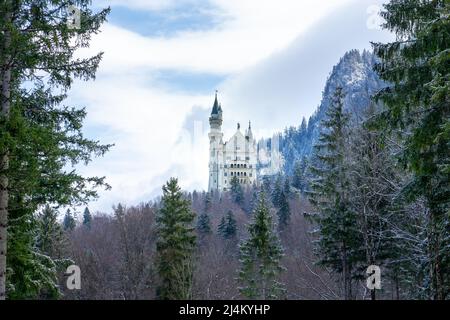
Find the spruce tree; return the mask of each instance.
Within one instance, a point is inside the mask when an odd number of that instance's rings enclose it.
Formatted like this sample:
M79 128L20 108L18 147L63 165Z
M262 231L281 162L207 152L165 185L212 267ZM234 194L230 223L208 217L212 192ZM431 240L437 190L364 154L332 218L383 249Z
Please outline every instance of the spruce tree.
M389 142L386 132L372 129L366 122L352 129L349 154L346 156L351 160L350 181L350 202L357 219L356 222L362 236L364 253L359 270L363 275L367 266L374 265L383 266L385 275L389 269L400 267L399 262L406 260L400 257L399 253L409 260L415 255L408 255L403 246L401 250L399 245L402 241L393 241L398 236L392 230L399 217L393 219L393 215L398 215L395 208L400 206L399 199L395 199L404 174L392 156L396 151L394 144ZM365 112L365 119L372 119L376 114L375 106L371 104ZM374 301L376 290L371 290L371 297ZM408 224L412 221L404 220L402 224Z
M292 185L293 187L301 192L302 191L303 177L302 173L301 162L300 161L296 161L293 172L292 181Z
M242 205L244 200L244 195L243 190L238 178L235 176L234 176L231 181L231 187L230 189L233 201L237 204Z
M323 122L324 129L321 133L318 143L315 147L315 156L319 162L311 169L315 176L311 186L313 190L309 193L311 202L320 213L314 216L320 233L317 243L320 263L331 268L342 275L345 299L352 299L352 275L358 255L360 242L358 239L359 233L356 226L356 217L350 205L350 195L349 164L346 158L348 145L349 133L348 127L349 117L343 110L344 94L342 88L338 87L335 92L332 104L327 112L327 117Z
M83 220L82 224L90 229L92 221L92 216L88 208L86 207L83 214Z
M38 226L38 234L36 244L40 251L45 254L53 258L60 259L64 258L64 249L67 240L63 228L57 220L58 215L58 211L54 209L47 205L37 217Z
M52 271L49 276L43 278L50 280L45 283L48 284L39 291L39 298L44 298L49 299L61 297L60 287L56 285L57 281L56 276L57 273L62 274L69 265L74 263L72 260L67 258L68 240L61 224L57 221L58 211L47 205L37 217L36 220L37 226L35 235L36 257L42 260L45 266L51 269Z
M450 167L449 163L450 153L449 143L450 139L450 110L449 106L450 76L449 59L450 38L449 34L450 22L449 16L450 4L448 0L419 1L395 0L386 4L381 16L386 20L384 28L396 34L396 41L384 44L378 43L374 45L376 53L381 61L375 68L383 80L391 84L377 95L377 100L383 102L386 108L379 118L379 124L382 128L394 131L400 129L404 144L404 151L401 159L415 178L403 191L412 201L420 197L425 197L430 214L427 224L429 256L427 263L430 277L428 286L434 299L448 299L450 283L448 275L450 271L450 261L448 250L450 243L449 228L450 196Z
M291 197L291 188L290 181L288 176L286 176L285 179L283 189L283 191L286 197L289 198Z
M218 227L218 231L221 236L225 239L230 239L235 238L237 230L237 225L236 220L231 210L230 209L227 213L226 217L222 217L221 221Z
M283 292L283 287L278 281L278 275L285 269L279 264L283 254L283 250L274 229L272 218L264 193L261 191L258 204L253 214L253 222L248 226L249 238L242 243L240 247L240 252L241 256L240 260L241 266L239 273L239 279L241 286L239 289L241 293L245 298L254 299L277 299Z
M195 215L190 208L190 202L184 196L179 188L177 179L171 178L163 188L162 207L159 211L157 217L157 228L158 232L157 251L157 270L159 277L159 285L157 289L157 295L159 299L169 300L192 299L193 269L193 255L195 247L196 239L192 225Z
M288 199L284 191L282 191L279 198L278 208L277 212L279 225L278 225L280 230L284 230L288 225L290 221L290 215L291 215L289 203Z
M72 231L75 229L76 225L76 221L70 209L67 209L66 213L63 220L63 224L64 230L68 231Z
M219 235L220 235L225 238L226 230L226 219L224 215L221 219L220 223L219 223L217 231Z
M272 192L272 202L275 207L279 208L280 202L281 193L283 192L283 185L282 178L281 174L278 174L275 180L274 186Z
M198 232L202 235L206 235L211 233L211 224L209 215L206 213L202 213L198 218L197 224L197 228Z
M26 265L38 263L30 260L35 258L36 254L33 242L27 237L20 237L19 234L30 234L29 228L37 226L28 224L39 207L49 202L62 206L81 205L96 196L95 187L105 186L103 178L85 178L75 170L78 163L90 163L92 156L102 156L109 147L87 139L82 135L82 122L86 114L84 109L63 105L67 93L75 79L88 80L93 79L102 55L86 58L76 58L77 49L88 47L92 35L98 32L110 9L95 13L90 9L90 0L64 1L60 0L28 1L5 0L0 2L0 86L0 299L5 299L5 280L8 280L11 295L18 296L18 290L39 287L39 283L48 281L50 274L27 274L22 278L15 276L9 279L6 270L14 271L24 269ZM80 8L81 26L72 28L67 22L71 5ZM7 226L12 240L7 242ZM9 263L15 262L7 268L7 255ZM25 297L30 295L23 291Z

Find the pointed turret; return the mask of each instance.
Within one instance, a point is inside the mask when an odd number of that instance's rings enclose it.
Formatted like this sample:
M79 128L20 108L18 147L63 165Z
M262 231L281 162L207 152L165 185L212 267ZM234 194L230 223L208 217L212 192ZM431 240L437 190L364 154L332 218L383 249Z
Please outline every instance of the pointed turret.
M253 136L251 128L251 123L249 120L249 125L247 130L246 131L246 137L249 141L253 140Z
M218 101L217 93L217 89L216 91L215 98L212 110L211 115L209 119L210 124L211 128L217 129L221 129L220 128L222 124L222 108Z
M218 116L219 114L219 110L220 112L221 108L218 102L217 94L217 90L216 89L215 99L212 110L211 115L212 116Z

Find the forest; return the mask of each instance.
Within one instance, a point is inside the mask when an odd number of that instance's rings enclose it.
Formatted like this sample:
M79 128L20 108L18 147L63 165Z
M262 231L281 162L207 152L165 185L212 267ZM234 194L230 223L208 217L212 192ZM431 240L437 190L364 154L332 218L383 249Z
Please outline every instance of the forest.
M65 101L75 80L94 81L103 53L81 59L75 52L86 47L108 17L109 8L94 13L88 0L40 1L2 0L0 7L0 299L131 300L233 300L237 299L342 300L448 300L450 296L450 27L450 3L445 0L392 0L385 5L381 14L385 21L383 27L396 35L396 41L389 43L372 43L374 53L348 53L349 59L361 59L372 68L371 89L367 85L364 98L351 100L356 89L343 82L329 81L324 94L324 102L311 119L283 132L281 146L286 165L278 175L262 177L257 185L243 186L235 178L228 192L182 191L177 177L170 178L161 188L161 197L139 204L114 204L112 212L89 212L88 203L98 197L98 189L109 189L108 177L85 177L76 169L107 153L112 146L85 137L82 129L87 110L76 106L67 106ZM81 290L70 290L66 285L67 267L77 265L81 271ZM381 267L381 289L370 289L366 286L367 268L374 265ZM83 19L79 28L69 28L66 12L73 4L81 9ZM77 218L75 208L85 207L83 215Z

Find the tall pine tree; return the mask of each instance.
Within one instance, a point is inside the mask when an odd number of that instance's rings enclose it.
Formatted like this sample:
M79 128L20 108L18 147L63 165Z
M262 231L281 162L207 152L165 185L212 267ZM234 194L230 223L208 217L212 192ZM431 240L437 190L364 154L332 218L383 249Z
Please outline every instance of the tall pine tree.
M348 145L349 133L348 127L349 117L343 110L344 93L342 88L338 87L333 98L333 103L327 112L327 117L323 122L324 131L320 135L319 142L315 147L315 156L319 163L311 169L315 176L311 184L312 190L309 194L311 202L320 213L314 216L320 234L317 241L320 263L331 268L342 275L344 299L352 299L352 278L360 243L358 239L359 233L356 226L356 217L351 207L350 197L349 165L346 158Z
M248 226L249 238L240 245L241 260L241 268L239 272L240 291L243 296L250 299L277 299L283 291L282 285L278 280L278 275L285 269L279 264L283 254L283 250L274 229L272 218L264 193L261 191L258 204L253 215L253 222Z
M450 258L448 252L450 241L449 229L450 195L450 146L450 100L449 96L450 86L450 57L449 53L450 43L450 4L448 0L413 1L409 0L393 0L384 6L382 17L386 20L384 28L396 34L396 41L384 44L378 43L374 45L376 53L381 60L376 69L381 78L391 84L377 96L377 100L383 102L386 109L379 118L381 127L391 130L401 128L404 145L403 162L414 175L414 179L404 190L412 202L419 197L424 197L429 211L427 224L429 256L427 263L430 276L429 287L433 299L446 299L450 293Z
M158 232L157 251L157 269L160 283L157 289L157 295L159 299L169 300L192 299L193 270L193 255L196 239L192 225L196 215L190 210L190 202L185 198L178 185L178 180L172 177L163 188L162 207L159 211L157 217L157 228Z
M90 9L91 0L59 0L25 1L6 0L0 2L0 227L0 299L5 299L5 279L14 271L15 277L8 280L11 296L31 296L26 292L17 291L38 287L41 280L45 283L50 275L38 274L19 276L25 265L39 263L28 259L35 257L33 240L18 235L27 233L36 226L27 224L33 220L33 213L41 206L47 203L62 205L79 205L96 196L95 187L104 186L104 179L95 177L85 178L76 171L77 163L89 163L92 156L103 155L109 147L87 139L82 135L82 123L86 114L84 109L62 105L74 79L88 80L93 79L102 54L89 58L76 58L77 49L89 47L89 41L106 19L109 9L95 13ZM80 10L82 24L73 28L67 22L72 4ZM7 243L7 226L11 236Z

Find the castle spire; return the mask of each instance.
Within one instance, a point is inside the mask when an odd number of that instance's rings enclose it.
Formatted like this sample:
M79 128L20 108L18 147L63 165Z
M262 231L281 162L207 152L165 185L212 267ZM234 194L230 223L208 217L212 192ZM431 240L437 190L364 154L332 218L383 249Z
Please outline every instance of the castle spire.
M215 99L213 107L211 114L211 116L215 115L219 115L219 110L220 106L219 105L217 95L218 91L216 89L215 95Z

